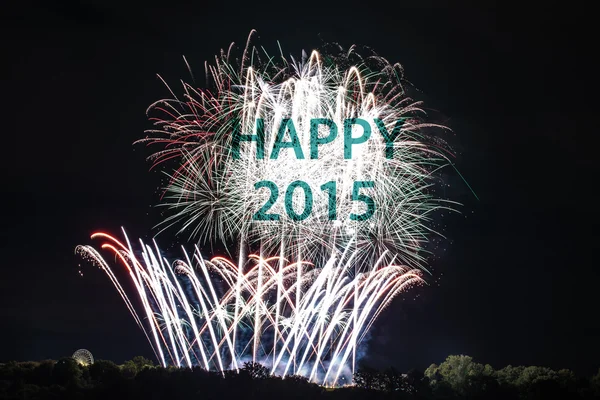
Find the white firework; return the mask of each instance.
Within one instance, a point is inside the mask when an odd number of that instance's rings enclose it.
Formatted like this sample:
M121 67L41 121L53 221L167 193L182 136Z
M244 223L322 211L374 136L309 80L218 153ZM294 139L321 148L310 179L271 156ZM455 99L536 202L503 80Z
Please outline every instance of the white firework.
M397 295L409 287L422 282L420 270L384 262L384 257L361 273L352 274L357 251L348 247L344 252L335 254L320 267L305 261L289 262L281 257L264 258L258 255L250 255L247 265L237 265L224 257L216 257L210 260L203 259L197 246L191 255L183 250L184 258L171 263L161 255L157 244L147 245L140 240L141 256L137 256L125 233L125 244L105 233L96 233L92 237L107 240L101 247L110 251L125 267L141 306L136 306L118 277L120 273L113 270L97 250L90 246L78 246L76 252L101 267L111 280L136 321L145 334L161 364L182 367L200 366L220 371L230 368L238 369L246 359L269 366L272 375L304 375L312 381L322 384L337 385L341 379L351 380L358 347L372 323L387 304Z
M223 52L206 71L215 90L199 91L184 83L184 99L160 100L151 106L156 126L142 142L167 145L151 157L156 163L178 157L179 165L171 176L164 204L175 211L161 223L168 226L180 223L179 228L205 241L230 240L259 245L265 253L277 250L283 240L286 249L307 259L327 258L334 249L343 248L351 239L367 263L375 260L382 254L390 254L411 265L424 266L422 247L432 229L430 225L432 212L453 205L432 195L433 173L448 163L445 150L438 145L440 141L423 133L425 128L444 128L423 122L421 104L406 96L401 67L375 55L363 58L353 50L333 56L315 51L297 61L269 55L248 44L240 61L229 60L231 51ZM263 135L264 149L255 141L238 141L241 135ZM266 220L257 220L257 212L262 209L267 215Z

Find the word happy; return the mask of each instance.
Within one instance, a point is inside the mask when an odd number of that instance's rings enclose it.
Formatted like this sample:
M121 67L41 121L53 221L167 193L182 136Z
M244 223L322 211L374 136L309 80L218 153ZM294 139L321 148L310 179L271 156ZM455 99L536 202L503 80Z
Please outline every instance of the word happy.
M310 159L319 159L319 146L333 142L338 137L338 127L332 119L317 118L310 121L310 147L309 151ZM297 159L306 159L301 146L293 120L289 118L283 118L279 127L269 159L277 159L282 149L289 148L293 150ZM368 121L360 118L350 118L343 121L344 159L352 159L352 146L367 142L371 136L371 126ZM264 159L265 155L265 128L264 119L256 119L256 134L240 134L239 129L235 129L232 144L233 155L234 159L240 159L240 142L244 141L251 142L256 142L257 149L256 154L257 159ZM400 133L404 122L403 118L399 119L391 132L389 132L382 120L375 118L374 122L386 144L385 155L388 159L393 158L394 141ZM319 125L323 125L329 128L329 135L319 138ZM352 137L353 125L359 125L362 129L362 135L358 137ZM284 140L287 132L290 138L289 142Z

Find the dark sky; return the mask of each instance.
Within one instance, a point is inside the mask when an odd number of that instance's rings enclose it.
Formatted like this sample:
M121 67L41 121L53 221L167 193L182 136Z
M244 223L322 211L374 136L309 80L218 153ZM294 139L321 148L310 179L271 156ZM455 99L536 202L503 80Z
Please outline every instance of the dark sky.
M348 46L354 43L370 46L390 60L403 63L407 76L426 96L429 105L446 115L461 153L457 166L480 198L478 202L467 189L457 191L463 215L448 218L449 243L444 255L435 262L432 284L395 300L376 324L367 351L367 362L380 366L394 365L403 370L441 362L448 354L468 354L497 368L510 364L570 368L587 375L600 368L598 277L597 185L598 181L596 109L592 109L591 71L594 66L585 54L596 48L588 44L593 29L582 11L528 5L474 8L460 1L452 8L430 1L399 9L374 1L332 6L285 1L275 6L237 5L227 2L191 5L147 1L142 9L117 1L24 2L2 13L2 214L0 297L0 360L58 358L84 346L98 358L122 361L138 354L153 357L148 344L104 274L84 263L84 277L79 277L75 245L92 243L88 236L97 229L116 233L124 225L131 237L151 237L156 221L150 208L158 202L157 175L149 172L145 148L131 146L151 126L144 113L150 103L168 95L156 72L174 84L190 77L181 56L186 56L196 74L203 74L203 62L231 42L244 43L251 28L258 29L261 44L273 48L278 39L289 53L316 47L321 38Z

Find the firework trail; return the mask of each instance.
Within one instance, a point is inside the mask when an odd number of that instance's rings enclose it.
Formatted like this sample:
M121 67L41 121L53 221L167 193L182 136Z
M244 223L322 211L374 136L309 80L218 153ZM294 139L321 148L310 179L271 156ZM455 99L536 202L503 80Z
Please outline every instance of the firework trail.
M96 233L92 237L106 240L101 247L111 252L125 268L142 304L142 311L138 312L120 281L101 255L91 246L77 246L77 253L99 265L110 278L125 302L134 318L149 340L157 357L163 365L190 366L199 365L209 369L239 368L239 360L248 359L270 366L272 372L283 376L301 374L318 383L336 385L341 378L349 380L347 364L364 334L385 305L402 290L421 281L421 271L392 264L383 264L383 257L366 271L356 275L352 274L357 251L348 248L342 253L332 255L324 266L316 267L307 262L289 262L279 257L263 258L258 255L250 255L244 269L221 256L205 261L196 246L191 256L183 249L184 258L172 264L161 256L155 241L151 247L140 240L141 256L136 257L132 246L124 231L125 243L105 233ZM241 286L241 306L236 315L233 307L238 285ZM245 330L234 347L233 334L239 326L250 328ZM295 292L299 286L302 290L299 302ZM300 269L302 273L300 283L295 279ZM149 330L143 322L143 318L149 320Z
M354 371L357 347L383 308L403 290L423 280L420 270L425 270L424 245L432 230L432 214L441 209L452 210L455 203L434 197L433 187L437 171L449 163L450 150L442 139L425 133L425 129L443 127L425 122L421 104L407 96L402 68L370 52L362 56L354 47L346 51L334 45L296 58L269 55L264 49L251 45L252 31L240 58L235 58L233 44L206 66L207 89L197 89L183 82L183 96L162 100L150 105L148 112L155 126L140 143L160 147L150 158L155 166L169 172L162 204L172 212L159 224L164 229L176 225L199 243L237 243L238 262L221 257L205 260L198 249L171 264L161 254L155 242L151 247L140 241L141 256L137 258L126 234L124 243L102 232L94 235L107 241L101 246L115 255L130 275L143 310L139 311L102 255L91 246L77 246L77 252L97 264L107 273L163 365L189 366L197 365L216 370L238 369L241 361L251 359L269 366L273 375L301 374L318 383L336 385ZM257 212L267 204L270 218L256 219ZM255 141L240 141L240 134L253 136ZM356 182L363 182L361 195L357 191ZM301 190L288 191L300 182Z

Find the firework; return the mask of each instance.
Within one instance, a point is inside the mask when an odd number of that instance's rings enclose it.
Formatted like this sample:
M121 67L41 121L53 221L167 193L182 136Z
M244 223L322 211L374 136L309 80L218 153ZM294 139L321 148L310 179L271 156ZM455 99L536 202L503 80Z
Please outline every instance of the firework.
M100 253L90 246L78 246L76 251L101 267L110 278L136 321L149 340L157 357L163 365L196 366L222 371L230 368L237 369L244 360L259 362L271 368L271 373L283 376L301 374L316 382L335 385L342 379L351 380L348 364L369 327L388 302L404 289L422 281L420 271L393 264L383 264L384 258L360 274L353 274L357 251L349 247L342 253L333 254L322 267L303 261L290 262L280 257L264 258L258 255L249 255L247 265L240 266L223 257L204 260L197 246L191 256L183 249L183 258L172 263L162 257L156 242L151 247L140 241L141 256L137 257L124 231L125 243L105 233L96 233L92 237L106 240L101 247L113 253L125 268L136 290L135 294L141 304L140 312L118 278L119 273L112 270ZM148 326L142 322L145 318L149 321Z
M147 110L155 126L140 143L161 147L149 158L169 176L162 202L171 212L159 225L166 229L173 225L199 243L235 243L239 254L236 263L222 256L204 260L198 248L170 264L154 242L152 247L140 242L141 255L137 258L126 234L124 243L102 232L94 235L107 241L101 246L115 254L130 275L138 300L132 300L102 255L91 246L79 246L76 251L100 266L107 273L163 365L189 366L198 365L211 370L237 369L245 359L269 365L272 374L301 374L318 383L336 385L354 371L357 348L382 309L403 290L422 281L421 270L425 270L424 243L434 230L431 223L434 211L453 208L454 203L435 197L432 189L437 171L449 163L450 152L444 140L424 130L445 127L425 122L421 103L409 98L402 68L371 52L361 55L354 46L347 52L334 45L296 58L273 55L251 44L252 32L240 57L235 58L233 45L206 65L206 89L197 89L184 82L182 95L158 101Z
M406 96L402 67L374 54L362 57L353 48L346 52L339 49L330 50L324 55L317 51L303 55L299 61L280 56L270 56L264 50L248 45L239 59L233 59L232 48L216 57L214 65L207 66L208 86L212 89L196 90L185 83L183 97L158 101L148 109L155 126L141 142L163 146L150 157L156 165L174 159L179 163L170 177L162 203L173 211L161 224L165 227L179 223L179 230L203 241L239 241L260 247L267 255L276 251L283 240L287 249L315 261L321 256L327 258L332 249L345 247L351 239L368 265L384 254L393 255L407 264L424 267L423 244L431 232L430 217L433 212L453 204L434 197L428 190L432 183L432 172L449 163L443 141L424 134L423 129L441 126L423 122L421 104ZM363 213L365 206L355 200L356 182L369 183L361 192L373 199L373 214L369 219L355 220L350 215ZM344 131L347 119L362 119L368 126L353 125L351 132L353 138L359 137L366 128L371 132L370 138L360 145L348 146ZM235 132L263 136L261 149L255 142L237 142ZM319 125L316 131L321 144L315 147L311 129L316 119L331 121L334 126ZM269 217L275 216L278 220L256 220L256 214L268 201ZM288 218L289 209L309 211L305 218ZM396 137L391 145L381 136L381 131L392 132L397 128ZM305 183L287 199L287 189L299 181ZM290 126L280 132L281 125L287 122L293 126L296 138L291 138ZM277 147L280 133L285 136L286 148ZM301 195L310 190L310 202ZM295 140L297 146L290 148L289 142ZM347 158L349 146L352 154Z

